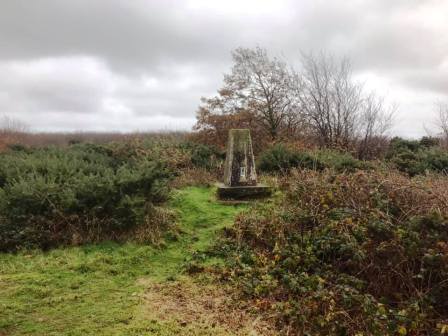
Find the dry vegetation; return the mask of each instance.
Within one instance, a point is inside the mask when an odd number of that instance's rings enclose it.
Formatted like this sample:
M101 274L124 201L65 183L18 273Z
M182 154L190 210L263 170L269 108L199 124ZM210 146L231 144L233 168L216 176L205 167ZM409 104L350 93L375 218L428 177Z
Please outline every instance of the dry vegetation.
M275 321L275 331L290 335L435 335L448 332L448 196L447 107L440 104L439 115L440 137L425 137L419 140L388 139L385 134L391 124L394 109L353 80L349 62L324 55L303 57L301 72L294 70L283 60L269 57L265 50L240 48L233 53L234 65L217 96L203 99L194 133L143 133L127 134L71 133L65 134L29 133L26 125L8 118L3 118L0 136L0 251L26 251L38 247L47 249L68 245L79 245L107 240L131 241L160 247L160 256L146 249L143 255L122 260L124 277L136 266L140 278L147 272L147 260L160 274L139 284L145 286L143 316L135 330L157 330L162 335L168 332L207 334L274 334L272 326L263 321ZM211 189L188 188L199 185L209 187L221 177L227 133L230 128L247 128L251 129L260 177L276 187L274 199L256 204L237 217L233 229L226 227L240 209L216 204L211 197ZM176 280L180 272L192 270L203 274L215 269L203 265L217 258L224 264L219 271L224 289L208 284ZM95 262L107 281L117 271L107 249ZM228 236L211 249L217 230L225 228ZM83 274L96 273L94 264L73 267ZM18 309L24 322L28 318L5 294L8 310ZM43 288L36 288L35 306L39 306ZM13 331L14 321L8 317L2 323ZM22 278L14 273L17 267L10 268L11 279ZM161 273L170 276L160 284ZM181 229L172 224L181 218ZM16 292L19 302L27 297ZM129 278L119 282L131 286Z
M27 137L27 133L26 133L28 129L26 125L21 122L6 116L2 116L4 117L0 117L0 152L5 150L9 145L17 143L24 143Z
M337 173L332 170L317 171L307 170L294 171L282 181L284 196L274 203L257 207L240 216L235 223L235 240L230 242L234 249L231 273L235 284L241 289L243 297L249 299L262 311L269 311L277 317L278 327L292 335L314 334L419 335L436 334L445 329L448 321L448 306L445 299L448 295L448 181L446 176L432 175L411 178L393 170L378 170L360 171L352 173Z
M258 316L251 314L251 307L243 303L238 305L233 297L232 288L214 285L203 281L202 282L185 280L165 283L149 283L144 280L145 291L143 295L144 303L144 314L149 318L154 318L167 323L174 320L179 324L187 327L179 332L183 335L195 334L214 335L248 335L271 336L276 335L275 330Z
M438 116L437 125L442 135L442 143L445 148L448 148L448 104L439 103L437 107L438 111Z

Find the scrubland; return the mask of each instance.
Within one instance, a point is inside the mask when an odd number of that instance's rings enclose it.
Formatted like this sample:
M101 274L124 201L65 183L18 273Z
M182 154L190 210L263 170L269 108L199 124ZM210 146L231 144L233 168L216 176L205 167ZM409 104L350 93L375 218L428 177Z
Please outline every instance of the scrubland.
M280 140L271 142L256 150L259 178L274 188L274 195L266 200L238 206L221 204L215 199L213 183L220 179L225 154L223 146L206 144L194 135L183 134L174 136L133 137L93 143L85 139L67 142L61 145L20 143L7 144L0 155L0 335L240 335L436 335L448 332L448 177L448 154L437 142L427 138L417 141L392 139L380 156L367 161L358 159L348 150L327 149Z

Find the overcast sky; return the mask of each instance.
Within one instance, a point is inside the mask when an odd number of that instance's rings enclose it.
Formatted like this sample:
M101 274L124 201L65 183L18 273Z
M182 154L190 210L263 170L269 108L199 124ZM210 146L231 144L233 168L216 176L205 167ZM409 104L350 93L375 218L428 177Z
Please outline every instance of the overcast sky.
M351 58L357 78L399 105L394 133L411 137L425 135L424 126L431 128L436 101L448 101L448 0L342 0L338 1L226 0L219 1L209 0L172 1L168 0L0 0L0 113L24 121L35 131L123 131L173 129L189 129L195 123L195 113L201 96L212 96L222 84L223 75L231 68L230 51L237 47L265 47L274 55L280 55L292 63L297 61L301 52L324 51Z

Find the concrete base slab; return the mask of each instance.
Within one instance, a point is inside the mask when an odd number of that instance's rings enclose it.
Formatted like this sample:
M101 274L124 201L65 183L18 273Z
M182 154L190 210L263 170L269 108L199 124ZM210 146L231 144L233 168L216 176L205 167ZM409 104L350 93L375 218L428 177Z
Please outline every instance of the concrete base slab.
M254 186L234 186L230 187L221 183L217 185L217 194L219 199L226 200L247 200L261 198L270 196L272 191L270 187L266 185L262 184L258 184Z

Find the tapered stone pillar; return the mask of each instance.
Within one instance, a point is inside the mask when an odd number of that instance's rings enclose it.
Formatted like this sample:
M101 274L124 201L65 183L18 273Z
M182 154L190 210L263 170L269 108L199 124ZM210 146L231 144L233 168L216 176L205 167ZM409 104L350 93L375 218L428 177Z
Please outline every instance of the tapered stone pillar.
M229 187L236 186L253 186L257 184L257 178L251 138L249 129L233 129L229 131L224 174L224 184Z
M269 187L257 183L257 176L251 138L249 129L231 129L229 133L226 158L224 170L224 177L223 184L218 185L218 197L224 199L237 200L263 197L269 195L271 191Z

